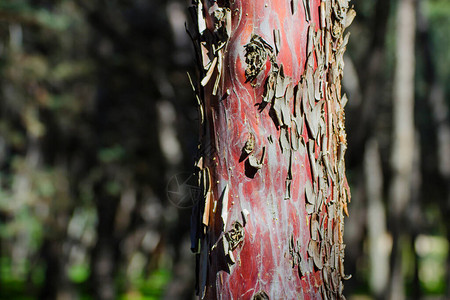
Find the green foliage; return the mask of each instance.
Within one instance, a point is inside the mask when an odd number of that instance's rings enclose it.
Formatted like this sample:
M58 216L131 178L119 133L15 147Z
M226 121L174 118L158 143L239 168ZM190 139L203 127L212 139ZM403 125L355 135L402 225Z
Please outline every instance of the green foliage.
M80 299L92 299L93 266L91 259L97 243L101 238L113 243L116 251L114 281L120 299L160 299L173 276L171 267L180 251L178 241L187 231L188 216L166 209L166 180L179 165L167 165L159 147L156 104L162 98L173 104L177 114L177 134L187 145L196 145L195 102L184 74L190 57L174 46L167 6L174 1L118 1L62 0L58 1L0 0L0 245L0 299L34 299L46 282L46 272L51 260L56 257L65 272L57 274L57 278L67 279ZM443 266L448 253L448 242L442 238L445 228L436 199L440 194L429 194L423 213L429 227L423 236L433 247L419 253L419 273L422 290L427 294L442 295L445 287ZM447 96L450 92L450 2L446 0L428 0L423 2L430 29L434 62L438 69L438 79L446 89ZM367 74L367 53L371 46L376 1L353 1L358 14L351 31L348 53L353 57L361 79ZM392 8L385 48L386 59L379 80L386 83L383 96L390 93L394 63L395 29L394 12ZM389 144L389 97L379 97L382 105L377 135L384 137L381 149L385 165ZM369 294L367 259L361 258L358 272L353 276L361 279L361 284L353 290L358 294ZM417 99L424 99L427 93L423 61L418 60ZM358 172L352 168L347 175L353 190L358 190ZM407 262L408 282L412 282L412 249L406 249L410 258ZM429 123L424 110L419 110L420 124ZM170 233L167 224L176 219L177 227L175 233ZM191 166L193 150L185 154L187 168ZM429 141L433 128L426 130L422 140ZM176 63L182 57L183 69Z
M430 22L433 56L434 62L438 70L439 79L446 88L447 94L450 93L450 89L449 85L445 83L450 81L450 71L448 66L450 65L450 2L446 0L430 0L425 2L425 10Z

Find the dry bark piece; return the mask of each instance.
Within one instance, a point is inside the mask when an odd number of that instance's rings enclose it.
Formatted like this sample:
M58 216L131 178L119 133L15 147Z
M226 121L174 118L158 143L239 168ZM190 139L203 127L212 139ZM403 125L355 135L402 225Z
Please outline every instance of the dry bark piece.
M345 21L344 28L346 28L350 26L356 16L356 11L352 8L348 10L347 13Z
M249 155L248 160L249 165L254 168L258 170L262 168L263 162L265 155L265 147L263 147L262 152L261 158L258 160L253 154Z
M324 95L324 69L322 64L320 64L316 70L314 76L315 94L315 98L316 100L320 100L323 99Z
M250 155L248 159L248 161L251 167L258 169L261 169L262 167L262 163L261 165L259 161L254 155Z
M248 217L250 213L249 212L247 209L243 209L241 213L243 221L243 226L245 227L248 221Z
M325 21L326 19L326 15L325 11L326 7L325 8L325 3L323 0L320 4L320 15L321 27L324 28L326 27Z
M223 231L225 231L227 222L228 214L228 207L229 193L228 182L225 186L224 190L223 190L221 199L222 209L221 216L223 224Z
M283 107L285 104L285 102L283 98L274 98L273 105L272 107L275 114L276 120L279 126L281 126L285 125L283 121L282 112Z
M291 6L292 14L295 14L297 10L298 6L298 0L291 0Z
M312 240L311 239L308 245L308 255L313 258L314 266L315 264L318 269L322 269L323 267L322 257L321 244L320 242Z
M313 51L314 47L314 39L315 33L313 23L308 27L308 33L307 50L307 54L308 58L310 57Z
M285 184L285 194L284 199L286 200L291 199L291 184L292 180L288 179L286 179Z
M280 130L280 135L279 140L282 151L284 152L289 150L291 146L290 145L289 136L289 132L287 127L283 126Z
M315 153L314 150L315 144L314 140L309 140L308 143L308 152L310 160L311 170L312 170L313 182L317 182L316 181L318 175L315 157Z
M319 231L320 237L323 241L324 240L326 239L325 234L325 223L326 217L322 217L321 226L320 224Z
M215 82L212 93L215 96L217 94L217 90L220 82L222 72L223 56L222 50L219 50L217 53L218 60L217 69L217 74Z
M263 101L266 102L271 102L275 95L275 86L277 79L277 77L278 73L273 71L271 72L270 72L266 80L265 85L265 89L263 95Z
M292 150L296 151L299 149L300 145L300 140L302 132L301 133L301 128L303 124L301 116L296 117L292 117L291 120L291 125L292 127L290 132L291 140L291 146Z
M309 0L302 0L305 13L305 17L307 22L309 22L311 19L310 11Z
M286 90L287 86L290 82L290 79L286 78L284 74L283 65L280 65L278 73L276 80L275 91L275 97L278 98L283 98L285 95Z
M202 79L201 84L202 86L206 86L206 85L209 81L212 75L218 59L216 58L218 57L214 57L214 58L211 64L210 65L208 70L204 78Z
M202 221L205 226L209 226L209 218L211 207L211 177L210 172L208 167L203 168L203 172L202 176L204 180L203 184L204 188L204 198L205 200L203 216Z
M315 101L315 96L314 98L315 90L314 85L313 68L311 67L307 67L306 76L306 84L308 96L309 103L311 108L314 107Z
M245 61L247 65L245 72L246 82L250 82L254 81L260 72L265 68L265 64L267 60L268 53L273 53L273 49L263 38L256 34L252 34L250 42L244 46L246 51L245 56Z
M315 208L316 207L312 204L306 204L306 208L305 209L308 215L312 214L314 212Z
M197 16L198 30L201 35L206 29L206 21L203 15L204 14L203 10L203 6L202 1L198 1L197 4Z
M238 245L244 241L244 236L245 234L244 229L241 223L237 221L234 221L231 226L231 229L227 232L225 233L225 237L228 242L228 246L230 251L232 251L237 248Z
M265 291L262 291L258 292L258 293L254 295L252 299L255 300L269 300L269 297Z
M344 93L341 98L340 103L341 101L341 106L344 108L346 105L348 101L347 95Z
M306 199L307 203L315 205L315 200L314 196L315 196L313 192L312 183L309 181L308 180L305 187L305 191Z
M311 226L311 239L315 241L318 241L319 219L319 217L317 213L313 213L311 217Z
M253 152L255 145L255 138L253 134L254 133L249 133L249 135L244 147L243 151L248 154L251 154L249 153Z
M281 42L281 36L280 31L279 29L275 29L273 30L274 40L276 54L278 54L280 50Z

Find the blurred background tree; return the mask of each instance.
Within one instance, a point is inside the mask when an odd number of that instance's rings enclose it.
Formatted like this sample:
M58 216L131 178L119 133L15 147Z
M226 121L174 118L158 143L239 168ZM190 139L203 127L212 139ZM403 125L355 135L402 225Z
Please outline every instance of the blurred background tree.
M197 147L198 125L195 99L186 75L193 65L193 50L185 28L189 1L167 0L0 0L0 299L193 299L195 268L188 237L190 211L179 207L186 203L173 202L171 181L189 179ZM393 268L400 258L401 291L408 298L449 298L450 286L450 116L450 3L446 0L412 0L414 23L414 141L407 202L399 225L392 207L391 186L397 171L392 162L395 95L395 73L398 66L398 9L402 1L376 0L354 2L358 14L351 28L343 83L350 100L347 110L349 145L347 154L348 174L353 193L350 216L346 223L346 268L354 277L345 285L348 298L372 297L382 299L387 298ZM400 254L389 258L393 244ZM402 237L394 240L396 228L400 227Z

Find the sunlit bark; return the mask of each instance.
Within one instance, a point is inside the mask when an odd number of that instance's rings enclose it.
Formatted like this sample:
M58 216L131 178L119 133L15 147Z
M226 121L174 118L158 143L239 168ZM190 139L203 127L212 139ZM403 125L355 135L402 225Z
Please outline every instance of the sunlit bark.
M192 34L198 57L199 83L193 85L197 95L201 123L200 152L196 165L203 194L192 215L192 250L197 253L197 287L200 298L214 299L220 297L227 299L250 298L258 299L275 298L293 299L304 297L340 298L343 292L344 268L343 221L350 195L345 175L344 153L347 147L343 111L347 98L341 95L341 80L344 63L343 56L349 38L342 33L351 22L355 14L346 1L200 1L191 11L196 21L196 30Z

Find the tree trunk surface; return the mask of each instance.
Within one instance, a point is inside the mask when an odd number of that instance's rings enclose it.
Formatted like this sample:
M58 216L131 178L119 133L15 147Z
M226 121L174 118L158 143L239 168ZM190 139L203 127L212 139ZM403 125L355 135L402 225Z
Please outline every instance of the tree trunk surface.
M201 299L299 299L322 299L343 297L344 268L343 220L350 194L345 176L344 154L346 149L343 108L347 100L344 94L341 98L341 82L343 67L343 56L349 36L343 36L344 29L349 26L355 14L346 1L281 1L237 1L200 1L190 10L197 26L195 32L191 33L196 49L199 68L199 82L193 85L199 105L200 133L199 157L196 163L201 194L192 216L192 250L197 253L197 291Z

